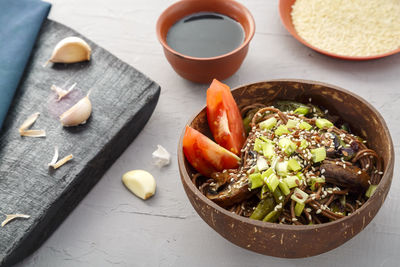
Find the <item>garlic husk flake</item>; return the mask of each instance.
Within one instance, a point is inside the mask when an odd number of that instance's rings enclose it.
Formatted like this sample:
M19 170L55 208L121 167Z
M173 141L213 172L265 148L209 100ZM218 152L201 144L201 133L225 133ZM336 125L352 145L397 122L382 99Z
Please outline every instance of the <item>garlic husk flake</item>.
M20 135L22 136L29 137L46 137L46 132L43 130L23 130L25 131L20 131Z
M20 132L25 130L29 128L31 126L32 126L35 121L36 121L40 114L41 113L37 112L33 114L28 117L19 128L19 130Z
M57 160L58 160L59 152L58 148L59 147L55 146L55 150L54 155L51 161L48 165L48 166L52 166L52 165L56 164Z
M38 118L40 114L41 113L37 112L28 117L19 128L19 130L20 136L35 137L45 137L46 135L45 131L43 130L28 130L29 126L30 128Z
M15 219L20 218L29 219L30 217L29 215L21 214L9 214L11 215L6 215L6 219L1 223L2 228L3 227L10 222Z
M57 169L65 164L69 161L73 159L73 155L71 154L61 159L55 163L53 164L48 165L52 167L55 169Z
M91 114L92 108L91 102L89 98L89 94L88 94L69 109L66 111L59 117L61 122L63 126L67 127L71 126L75 126L86 123L87 119L89 118Z
M67 89L69 90L62 89L62 88L55 85L53 85L51 86L51 90L52 90L56 92L58 96L57 102L59 101L66 96L74 89L77 84L78 83L74 83L70 88Z
M169 152L162 146L161 145L157 145L157 150L156 150L152 153L152 157L155 165L161 168L161 167L169 165L171 157Z
M82 39L78 37L73 36L65 38L58 43L57 44L54 49L51 57L48 61L55 63L73 63L90 60L91 53L91 49L89 45Z

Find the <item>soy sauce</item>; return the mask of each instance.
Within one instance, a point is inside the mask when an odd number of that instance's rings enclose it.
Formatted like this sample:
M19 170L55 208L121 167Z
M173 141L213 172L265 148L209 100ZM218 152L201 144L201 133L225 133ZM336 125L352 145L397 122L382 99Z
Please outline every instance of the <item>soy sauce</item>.
M243 43L245 34L243 28L238 22L227 16L218 13L206 12L202 12L189 15L180 20L169 29L167 36L167 43L171 48L180 53L188 56L204 58L219 56L231 52Z

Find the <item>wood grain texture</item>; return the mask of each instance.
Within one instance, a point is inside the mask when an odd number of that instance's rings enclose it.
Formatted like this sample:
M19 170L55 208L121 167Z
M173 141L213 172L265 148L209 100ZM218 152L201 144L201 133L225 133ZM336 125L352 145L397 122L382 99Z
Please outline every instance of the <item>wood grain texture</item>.
M121 61L102 48L87 40L92 48L92 61L73 64L50 64L47 68L43 66L58 41L69 36L80 36L76 32L56 22L47 21L43 26L30 60L5 123L3 132L0 139L0 211L5 214L20 213L32 215L29 220L17 220L0 229L0 266L7 266L20 260L40 245L57 227L69 213L100 179L104 173L139 133L150 117L157 103L160 92L159 86L134 68ZM77 82L82 95L92 88L90 96L93 108L92 114L87 123L79 127L63 128L53 112L51 103L54 93L49 89L52 84L63 84L67 81ZM17 128L33 112L41 112L40 117L34 125L35 129L46 129L47 138L34 138L20 137ZM73 153L75 159L56 170L51 170L46 166L53 156L55 144L60 148L61 157Z

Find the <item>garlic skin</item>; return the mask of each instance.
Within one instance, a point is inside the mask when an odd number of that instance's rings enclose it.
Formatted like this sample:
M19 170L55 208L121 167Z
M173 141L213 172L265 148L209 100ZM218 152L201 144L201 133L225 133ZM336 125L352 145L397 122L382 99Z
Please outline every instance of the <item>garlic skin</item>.
M51 59L50 57L49 62L58 63L74 63L84 61L89 61L91 54L91 49L89 45L82 39L78 37L67 37L59 42L55 47L52 54Z
M152 157L155 165L159 167L160 168L164 166L166 166L170 164L170 160L171 158L170 154L163 146L159 145L157 145L157 150L156 150L152 153Z
M64 127L75 126L86 123L87 120L90 116L92 111L92 107L91 102L88 95L87 95L79 101L69 109L62 114L61 114L59 118L61 123Z
M62 88L52 84L51 89L52 90L57 93L58 97L58 99L56 101L58 102L63 98L66 96L76 87L77 83L75 83L66 90Z
M127 188L134 194L139 197L145 200L149 198L155 194L156 187L156 183L154 178L149 172L142 170L133 170L126 173L122 176L122 181Z
M29 219L30 217L29 215L21 214L8 214L10 215L6 215L6 219L1 223L1 227L3 227L10 222L16 219L21 218L25 219Z
M20 136L35 137L46 137L46 132L43 130L28 130L35 122L38 118L40 114L41 113L37 112L28 117L23 123L20 127L19 130Z

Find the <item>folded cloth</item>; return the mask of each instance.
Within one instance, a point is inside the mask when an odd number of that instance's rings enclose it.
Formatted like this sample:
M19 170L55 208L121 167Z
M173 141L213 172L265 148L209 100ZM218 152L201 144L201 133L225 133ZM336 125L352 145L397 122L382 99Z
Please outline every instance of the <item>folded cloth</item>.
M38 34L42 24L46 18L50 10L51 4L38 0L0 0L0 131L13 97L23 73Z

